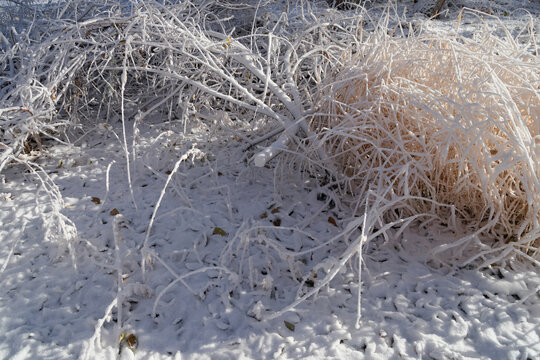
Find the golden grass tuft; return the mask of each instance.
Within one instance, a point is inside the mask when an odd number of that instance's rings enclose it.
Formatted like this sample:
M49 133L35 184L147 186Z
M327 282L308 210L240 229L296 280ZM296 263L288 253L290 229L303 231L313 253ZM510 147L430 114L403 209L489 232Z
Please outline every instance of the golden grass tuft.
M487 34L471 39L455 36L415 36L407 38L394 38L384 33L371 34L353 53L347 52L343 55L345 64L336 69L320 89L319 112L311 121L311 127L323 142L327 152L341 173L348 193L354 200L350 203L359 212L369 190L389 199L400 199L397 205L383 214L386 222L425 213L424 221L446 226L458 235L455 245L461 247L471 244L471 233L479 238L493 240L485 254L496 256L518 252L522 256L539 259L540 211L540 58L510 38L503 39Z

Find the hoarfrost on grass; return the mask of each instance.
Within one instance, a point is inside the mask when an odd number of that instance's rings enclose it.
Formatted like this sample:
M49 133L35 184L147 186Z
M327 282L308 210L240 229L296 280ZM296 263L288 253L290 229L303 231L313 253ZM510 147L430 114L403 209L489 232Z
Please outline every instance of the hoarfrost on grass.
M455 12L450 34L439 31L450 23L402 16L404 2L381 11L359 8L343 13L312 1L249 7L254 21L234 18L240 11L230 4L211 2L70 3L42 8L48 16L37 17L27 30L13 29L2 38L1 69L0 217L3 261L0 276L5 293L1 300L2 357L83 358L177 357L318 358L460 358L469 356L533 358L538 355L538 249L537 166L538 62L534 15L509 29L496 18L473 9ZM447 1L439 18L446 19L459 1ZM122 334L138 342L136 353L122 340Z

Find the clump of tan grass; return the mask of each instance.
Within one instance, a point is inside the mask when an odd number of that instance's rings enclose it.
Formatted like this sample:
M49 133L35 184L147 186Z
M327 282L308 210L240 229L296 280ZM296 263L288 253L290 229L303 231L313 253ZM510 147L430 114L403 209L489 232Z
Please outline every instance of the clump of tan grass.
M373 33L355 47L344 52L344 65L338 66L321 87L318 114L311 120L311 127L324 142L325 149L340 172L351 204L359 212L365 211L363 205L368 194L375 194L396 205L387 208L381 216L386 223L421 216L425 224L441 225L456 234L456 242L434 248L435 255L444 253L454 260L466 258L465 264L479 258L488 264L516 253L538 264L540 224L540 58L530 50L530 44L519 43L509 36L502 39L485 32L474 38L445 35L419 35L397 38L385 32ZM464 253L465 249L475 251Z

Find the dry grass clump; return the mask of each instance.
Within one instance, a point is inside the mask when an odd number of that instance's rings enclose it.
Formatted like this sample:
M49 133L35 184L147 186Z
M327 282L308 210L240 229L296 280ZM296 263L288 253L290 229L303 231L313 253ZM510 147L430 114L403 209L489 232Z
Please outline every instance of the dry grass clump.
M321 90L319 114L311 121L311 126L322 140L345 181L345 189L352 197L351 204L360 212L369 191L397 204L381 214L387 222L422 214L426 223L441 224L455 232L459 239L436 250L459 250L451 255L461 257L464 249L473 244L479 245L482 250L468 260L480 257L492 261L516 252L530 259L539 259L540 207L540 58L530 53L511 38L502 39L486 34L474 39L451 36L416 36L395 39L384 32L372 35L362 42L355 53L345 52L345 65L328 78ZM487 238L490 246L485 246Z

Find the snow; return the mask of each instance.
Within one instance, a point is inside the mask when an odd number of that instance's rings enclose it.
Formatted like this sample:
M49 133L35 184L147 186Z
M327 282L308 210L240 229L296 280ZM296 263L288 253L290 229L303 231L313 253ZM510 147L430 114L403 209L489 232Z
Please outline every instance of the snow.
M360 229L340 236L352 219L316 180L308 175L292 173L271 163L257 168L249 160L254 154L236 134L247 131L241 121L226 132L219 124L224 120L217 115L213 127L192 129L182 134L183 123L157 121L140 124L132 150L132 190L127 180L123 143L115 134L122 134L122 123L95 124L74 133L72 146L50 142L30 160L44 170L34 174L23 164L10 164L0 176L0 358L11 359L348 359L534 359L540 356L540 272L531 264L515 262L506 267L448 269L431 266L426 250L435 236L411 228L394 239L376 238L364 248L360 327L356 327L358 292L357 263L349 261L321 291L278 317L271 317L317 286L359 235ZM511 11L523 7L540 14L539 5L526 1L497 1L494 7L506 5ZM118 340L122 331L136 336L139 344L134 352ZM441 31L456 25L444 19L427 23L431 31ZM520 19L509 15L508 24ZM323 245L334 237L333 246ZM447 1L456 7L462 1ZM77 237L69 236L76 227Z

